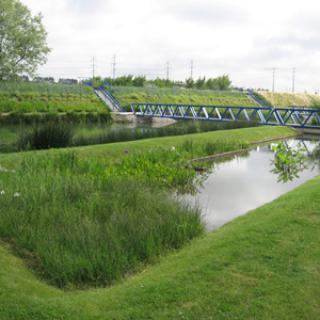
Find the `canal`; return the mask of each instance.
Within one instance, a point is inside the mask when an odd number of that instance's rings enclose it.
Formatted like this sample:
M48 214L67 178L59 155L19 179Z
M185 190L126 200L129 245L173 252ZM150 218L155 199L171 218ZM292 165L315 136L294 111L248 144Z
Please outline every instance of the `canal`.
M320 166L319 162L320 146L319 139L291 139L286 141L261 145L257 146L246 153L223 159L216 160L211 163L211 169L206 178L202 183L195 195L185 195L181 198L191 204L200 207L204 221L208 230L213 230L247 212L271 201L304 183L306 181L320 174Z

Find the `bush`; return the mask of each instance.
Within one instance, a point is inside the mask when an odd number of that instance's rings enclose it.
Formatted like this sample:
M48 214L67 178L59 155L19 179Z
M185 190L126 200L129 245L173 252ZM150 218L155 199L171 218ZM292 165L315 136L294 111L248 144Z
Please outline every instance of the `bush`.
M69 145L73 135L71 127L62 123L49 122L44 125L32 127L31 131L21 135L18 140L18 145L19 149L23 150L32 149L41 149L58 148L65 147Z

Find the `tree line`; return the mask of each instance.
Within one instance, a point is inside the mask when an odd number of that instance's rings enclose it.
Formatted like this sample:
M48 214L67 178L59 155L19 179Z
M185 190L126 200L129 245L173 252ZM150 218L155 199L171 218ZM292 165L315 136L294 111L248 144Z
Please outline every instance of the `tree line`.
M232 83L228 75L223 75L215 78L211 78L199 77L198 79L194 80L190 78L183 81L173 81L168 79L164 79L158 78L152 80L148 79L144 76L139 76L127 75L114 78L106 77L107 78L97 77L89 79L83 81L83 83L92 86L97 87L106 86L104 87L119 86L124 86L143 87L147 85L153 85L160 88L164 88L183 87L191 89L223 90L227 90L231 89L231 85Z

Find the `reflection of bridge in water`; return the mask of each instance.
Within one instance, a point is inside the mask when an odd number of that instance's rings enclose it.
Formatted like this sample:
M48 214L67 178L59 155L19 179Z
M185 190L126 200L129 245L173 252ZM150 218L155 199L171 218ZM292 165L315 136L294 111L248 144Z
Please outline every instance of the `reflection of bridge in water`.
M312 139L302 138L304 139L291 140L282 142L286 145L286 149L291 149L303 151L306 156L311 157L319 158L320 146L320 142L313 139Z
M138 103L132 103L130 106L133 113L139 116L150 117L155 117L190 120L201 120L221 122L234 122L238 121L253 122L263 125L278 126L287 126L304 129L320 129L320 109L300 108L277 108L255 107L216 106L191 105L179 104L160 104Z

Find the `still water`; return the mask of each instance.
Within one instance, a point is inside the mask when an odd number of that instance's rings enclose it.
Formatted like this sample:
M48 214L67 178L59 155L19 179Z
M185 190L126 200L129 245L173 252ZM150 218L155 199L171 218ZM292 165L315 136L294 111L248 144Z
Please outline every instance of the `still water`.
M303 163L299 163L297 172L290 170L297 176L289 178L276 168L275 160L279 158L279 153L274 149L278 144L261 145L250 151L244 155L239 155L232 158L219 163L213 162L212 171L194 196L189 195L182 197L189 203L194 204L201 208L203 216L207 229L211 230L215 229L237 217L268 202L293 189L310 179L316 176L320 173L319 157L319 141L310 141L293 139L281 144L290 150L299 150L299 155L292 153L292 161L295 162L300 157Z

